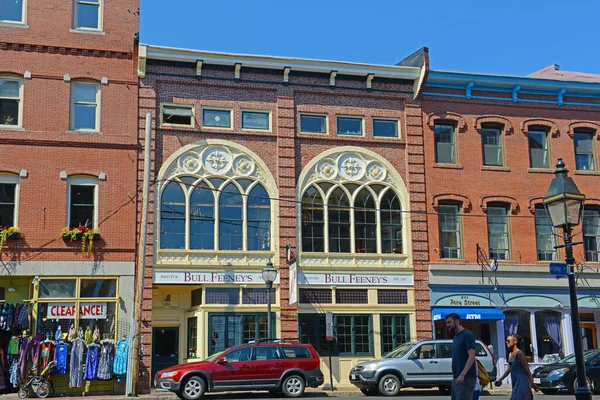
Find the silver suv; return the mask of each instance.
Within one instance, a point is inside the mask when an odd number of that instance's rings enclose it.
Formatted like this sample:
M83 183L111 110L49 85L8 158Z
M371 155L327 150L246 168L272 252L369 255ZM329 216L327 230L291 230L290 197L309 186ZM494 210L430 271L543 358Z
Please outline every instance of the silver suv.
M425 341L406 343L398 347L381 359L356 364L350 371L350 382L359 388L364 395L379 395L392 396L397 395L401 387L412 387L425 388L438 387L443 393L449 393L451 387L453 376L451 368L452 340L425 340ZM487 347L480 341L476 341L476 357L482 362L493 382L497 376L493 356Z

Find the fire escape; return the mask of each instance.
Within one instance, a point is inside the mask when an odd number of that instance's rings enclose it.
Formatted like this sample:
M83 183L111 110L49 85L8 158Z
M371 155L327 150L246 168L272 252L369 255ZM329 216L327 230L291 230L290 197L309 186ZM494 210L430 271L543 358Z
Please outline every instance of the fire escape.
M481 285L486 285L485 271L489 271L493 273L493 278L488 279L488 284L493 284L494 290L498 290L498 283L496 274L498 267L498 262L495 258L491 260L488 256L484 248L477 244L477 262L481 268Z

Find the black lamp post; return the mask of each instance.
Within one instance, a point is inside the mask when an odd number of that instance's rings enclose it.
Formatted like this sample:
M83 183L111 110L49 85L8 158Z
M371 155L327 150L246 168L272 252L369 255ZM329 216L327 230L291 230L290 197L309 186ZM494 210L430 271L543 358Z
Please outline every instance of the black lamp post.
M576 283L575 281L573 248L571 233L572 227L580 224L581 211L585 195L581 194L572 178L567 175L568 171L563 160L559 158L556 165L555 176L552 181L547 195L543 201L554 227L563 229L563 236L570 296L572 331L575 349L577 386L575 390L575 399L580 400L592 400L592 395L587 385L585 365L583 354Z
M266 265L266 266L262 271L262 277L265 283L267 291L267 325L268 339L272 339L271 334L271 291L273 283L276 280L278 272L274 268L272 262L269 260Z

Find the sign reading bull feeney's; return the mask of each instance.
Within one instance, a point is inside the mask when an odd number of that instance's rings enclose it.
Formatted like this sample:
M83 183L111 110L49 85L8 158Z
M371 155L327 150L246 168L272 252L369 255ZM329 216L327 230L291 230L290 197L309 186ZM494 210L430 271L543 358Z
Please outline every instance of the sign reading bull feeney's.
M161 272L156 270L153 274L153 283L158 284L259 284L264 285L261 272L234 272L230 271L224 272L182 272L176 271L172 272L168 271ZM279 274L274 283L279 284Z
M358 285L367 286L408 286L413 285L413 275L409 274L372 274L350 273L318 273L298 272L298 281L299 285L349 285L354 286Z

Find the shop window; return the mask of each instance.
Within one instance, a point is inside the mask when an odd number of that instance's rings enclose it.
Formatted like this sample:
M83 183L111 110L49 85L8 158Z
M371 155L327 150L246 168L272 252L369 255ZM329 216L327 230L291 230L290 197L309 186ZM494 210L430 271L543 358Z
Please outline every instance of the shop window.
M102 10L102 0L75 0L74 7L74 21L73 26L75 29L94 30L101 30Z
M98 84L94 83L86 83L78 82L71 85L71 129L74 131L86 131L99 132L100 88Z
M531 326L530 313L522 310L510 310L504 312L505 316L505 339L512 334L517 334L523 338L523 348L521 349L527 356L529 361L533 361L531 334Z
M16 183L8 183L0 182L0 227L3 226L11 227L17 225L15 224L16 210ZM1 181L4 177L5 176L0 176Z
M0 127L8 127L17 128L21 127L22 103L22 82L19 78L0 78ZM0 13L5 5L11 3L10 1L0 1ZM0 22L2 22L3 17L0 14Z
M162 104L162 124L175 125L193 127L194 125L194 109L193 105L175 104Z
M400 201L396 193L389 189L382 197L380 206L381 218L381 231L382 253L390 253L399 254L403 252L402 212Z
M202 305L202 289L200 288L201 289L196 289L191 291L191 306L193 307Z
M327 116L323 115L305 114L300 114L300 131L304 133L327 133Z
M116 297L117 289L117 283L116 279L82 279L81 282L80 293L80 297L84 298L89 297L112 298Z
M354 226L355 236L355 248L357 253L377 253L377 236L376 232L377 228L377 222L376 217L377 211L375 205L374 195L366 188L360 191L355 199L354 207L355 228Z
M248 222L247 227L248 245L247 243L248 250L260 250L264 251L270 249L270 232L271 218L270 199L265 189L262 185L257 185L251 190L247 200L247 218Z
M242 111L242 129L261 130L270 130L270 113L268 112Z
M9 22L24 23L23 13L24 7L24 0L2 0L0 3L0 22Z
M68 220L67 227L80 227L97 228L97 180L92 177L71 177L69 181Z
M187 319L187 343L188 353L187 358L197 358L197 317L191 317Z
M529 150L530 164L531 168L549 168L548 141L548 132L539 130L537 131L533 131L529 130L528 135Z
M299 334L301 343L310 344L315 348L319 355L327 355L331 352L335 354L333 344L326 340L326 329L325 314L298 314L299 330Z
M557 259L557 253L554 247L556 242L555 239L554 229L546 209L543 205L536 205L535 210L535 223L536 233L537 255L539 261L553 261Z
M378 304L408 304L408 297L407 290L403 289L377 289L378 300Z
M315 187L311 186L304 194L302 201L302 250L306 252L324 252L324 211L323 200L320 193Z
M208 186L200 185L193 189L190 199L190 249L197 250L214 250L215 223L214 213L215 209L215 201L213 192Z
M299 303L304 304L332 304L332 293L331 289L299 289Z
M434 126L435 163L454 164L456 163L455 134L455 126L452 124L446 124L436 123Z
M354 315L352 316L342 315L335 316L334 327L336 331L337 344L339 355L373 355L372 345L373 341L372 315Z
M38 316L37 333L41 334L43 338L54 338L59 327L65 338L67 337L69 330L72 326L78 331L91 335L97 329L101 339L115 339L116 331L116 314L117 304L115 301L97 302L86 301L72 302L39 302L38 307Z
M398 137L398 120L380 119L373 119L373 137L383 137L394 138Z
M231 110L215 109L208 109L204 108L202 114L202 125L207 127L226 128L231 128Z
M440 202L438 209L438 218L440 234L440 258L460 258L462 253L461 250L461 236L459 211L460 207L458 204L446 203Z
M381 315L380 319L381 323L381 348L382 354L387 354L400 345L410 341L410 337L409 320L407 315Z
M368 304L368 289L336 289L336 304Z
M254 314L247 313L241 314L235 314L231 313L225 314L217 314L209 313L209 333L211 340L209 347L209 354L213 354L231 347L246 343L251 340L255 340L263 338L267 338L267 318L266 313ZM275 332L275 318L272 318L272 331Z
M350 205L347 194L338 186L329 197L328 206L329 228L329 252L342 253L350 253L350 234L351 230L350 215Z
M185 246L185 240L186 202L183 190L179 183L175 182L170 182L165 188L162 194L161 201L161 223L160 240L161 248L172 249L183 249Z
M242 304L267 304L267 290L264 288L242 288ZM271 304L275 304L275 299L276 295L273 289L270 298Z
M239 294L239 288L206 288L206 300L205 304L221 304L236 305L240 303Z
M509 243L508 220L508 207L501 205L490 205L487 209L488 240L489 246L489 257L493 259L502 260L506 260L510 258Z
M576 163L576 170L595 170L594 153L594 132L587 132L575 131L574 136L574 143Z
M483 164L489 166L503 166L502 141L502 130L498 127L483 127L481 130L482 147L483 159Z
M77 282L76 280L54 279L42 279L39 283L39 298L76 298L76 286Z
M540 359L543 363L546 359L550 360L561 359L565 357L562 351L562 328L561 323L562 317L560 312L552 311L535 311L535 317L537 341L537 352Z
M363 119L356 117L337 117L337 135L346 135L361 136L363 133Z
M594 262L600 261L600 208L589 207L591 208L584 208L582 221L583 229L583 235L585 254L585 261Z

